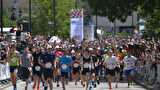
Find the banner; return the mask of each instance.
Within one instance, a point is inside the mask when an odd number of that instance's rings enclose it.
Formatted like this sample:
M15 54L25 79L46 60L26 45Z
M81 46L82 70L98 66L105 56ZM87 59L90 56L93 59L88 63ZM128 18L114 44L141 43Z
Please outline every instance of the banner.
M76 37L80 42L83 41L83 10L81 9L73 9L70 11L71 15L70 18L71 16L70 21L70 38Z
M2 64L0 64L0 80L4 80L8 78L10 78L10 72L9 67L9 63L4 64L6 65Z

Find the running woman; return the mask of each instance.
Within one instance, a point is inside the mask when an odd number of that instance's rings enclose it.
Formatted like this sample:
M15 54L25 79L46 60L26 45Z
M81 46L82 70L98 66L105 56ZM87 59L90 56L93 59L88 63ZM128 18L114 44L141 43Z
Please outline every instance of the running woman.
M92 62L91 57L89 54L89 51L87 50L85 50L83 55L81 65L82 63L81 69L82 67L82 77L83 81L86 81L86 90L88 90L89 83L90 79L90 75L91 65L91 60ZM84 82L83 85L84 86L85 86Z
M80 76L80 65L81 55L79 54L76 55L75 51L72 51L72 55L73 65L73 79L74 77L73 81L75 81L75 85L77 85L77 82Z
M47 50L48 51L42 54L41 55L39 61L39 63L43 68L42 72L43 71L45 85L44 90L47 90L48 89L47 85L48 87L48 80L49 82L50 90L54 89L53 88L53 73L55 66L56 68L56 64L55 57L56 57L54 53L52 53L52 48L50 47L48 47Z
M129 52L128 50L127 55L123 60L125 69L126 78L128 83L128 88L130 88L130 84L132 84L133 75L134 73L134 69L137 63L137 59L133 56L132 57L130 50Z
M115 87L118 88L118 84L120 75L120 66L122 63L122 58L117 52L117 50L114 50L114 55L116 58L116 66L115 71L116 83Z
M67 51L65 50L62 51L63 55L59 58L59 62L58 60L60 66L61 76L62 86L63 90L65 90L65 86L64 79L66 82L67 85L69 81L69 75L68 77L70 70L70 66L74 65L73 64L72 58L71 57L67 55ZM71 68L73 69L72 66Z
M31 69L32 59L33 59L31 54L29 54L29 50L28 49L30 48L26 47L24 50L24 52L22 56L21 55L22 59L21 57L22 64L21 66L22 72L22 74L23 78L27 81L26 82L25 90L27 90L29 81L29 77L31 76L32 68Z
M10 46L12 47L10 48L11 52L8 57L8 61L10 66L10 70L11 76L12 84L14 88L13 90L17 90L16 81L16 79L18 71L19 65L23 65L21 63L21 57L17 50L16 49L16 45L14 44Z
M112 83L113 82L115 74L116 58L117 57L113 56L113 51L111 50L108 51L108 56L106 58L104 62L104 64L106 68L106 72L108 83L110 90L112 90L111 82Z
M38 62L38 58L39 58L41 54L40 47L36 46L36 48L34 49L36 49L34 53L32 54L33 58L33 65L32 70L33 68L33 74L34 84L32 88L35 89L36 85L36 83L38 83L37 88L37 90L40 90L40 87L39 86L41 81L42 73L42 68L40 64Z

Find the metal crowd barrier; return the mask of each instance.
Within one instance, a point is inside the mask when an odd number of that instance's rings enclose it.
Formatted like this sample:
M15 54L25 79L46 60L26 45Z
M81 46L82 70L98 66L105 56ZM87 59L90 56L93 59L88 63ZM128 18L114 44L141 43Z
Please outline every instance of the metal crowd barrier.
M134 80L139 83L143 85L148 88L147 90L149 90L149 89L152 90L160 90L160 64L157 64L157 76L155 76L156 74L154 73L156 73L154 68L151 68L152 63L150 62L145 62L141 60L140 62L139 60L135 70Z

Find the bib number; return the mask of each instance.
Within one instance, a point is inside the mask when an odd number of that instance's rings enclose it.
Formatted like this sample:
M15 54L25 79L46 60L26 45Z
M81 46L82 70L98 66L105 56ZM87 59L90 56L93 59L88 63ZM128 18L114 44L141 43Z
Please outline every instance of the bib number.
M48 62L45 64L46 68L51 68L52 64L49 62Z
M17 60L17 58L12 58L11 60L12 62L16 62Z
M66 64L62 64L62 69L67 69L67 65Z
M76 63L74 63L74 67L77 68L78 66L78 64Z
M41 67L40 66L36 66L35 69L36 71L40 71Z
M84 68L89 68L89 63L84 63Z

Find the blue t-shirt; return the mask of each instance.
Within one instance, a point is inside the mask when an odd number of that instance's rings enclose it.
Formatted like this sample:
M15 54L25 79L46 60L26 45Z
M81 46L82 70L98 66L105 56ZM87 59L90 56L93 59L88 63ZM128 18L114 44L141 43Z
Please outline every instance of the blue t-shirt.
M53 64L54 65L55 56L56 57L54 53L52 53L48 54L47 52L42 54L41 53L40 60L42 60L43 64L47 64L45 63L50 62L52 64L51 68L44 68L44 66L42 70L44 71L53 70L54 68Z
M60 71L63 72L70 72L70 63L72 62L72 58L71 57L67 55L65 59L62 55L59 59L59 60L57 61L61 63L60 67Z

